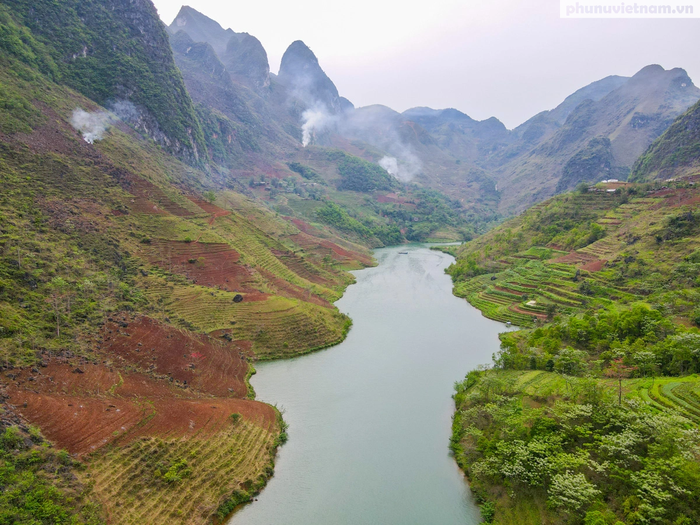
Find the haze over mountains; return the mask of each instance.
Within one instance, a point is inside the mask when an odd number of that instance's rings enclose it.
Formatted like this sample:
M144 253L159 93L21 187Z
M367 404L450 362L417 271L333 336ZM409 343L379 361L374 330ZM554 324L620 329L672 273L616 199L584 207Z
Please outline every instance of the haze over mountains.
M700 91L682 69L665 70L659 65L648 66L632 77L611 76L594 82L572 94L553 110L541 112L511 131L496 118L478 121L455 109L412 108L400 114L384 106L355 107L340 95L311 50L299 40L291 44L284 56L278 76L270 73L264 50L252 36L227 29L191 8L184 6L169 28L174 43L182 31L194 41L204 41L210 45L236 86L230 89L241 91L247 86L257 96L248 100L251 115L262 116L261 126L279 130L272 139L277 145L285 143L284 152L292 158L302 154L299 143L338 147L376 162L385 156L396 160L390 162L392 174L404 182L412 180L457 198L468 207L476 204L485 188L489 188L498 200L497 209L502 215L518 212L534 202L574 187L581 182L594 182L608 178L626 178L633 163L672 121L700 98ZM209 96L195 87L192 76L185 73L185 80L196 103ZM217 69L200 59L200 72ZM252 40L247 49L240 44L241 39ZM182 46L174 45L179 66L178 52ZM228 115L240 119L240 112Z

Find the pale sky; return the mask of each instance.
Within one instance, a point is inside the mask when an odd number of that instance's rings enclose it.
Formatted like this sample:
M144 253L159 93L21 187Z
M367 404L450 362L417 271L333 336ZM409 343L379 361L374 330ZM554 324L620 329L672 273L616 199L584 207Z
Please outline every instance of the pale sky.
M188 5L237 32L248 32L260 40L267 51L272 72L277 72L282 54L293 40L303 40L313 51L341 94L358 106L384 104L398 111L417 106L440 108L453 107L479 120L495 116L511 129L540 111L553 108L576 89L611 74L630 76L646 65L656 63L667 69L681 66L700 86L700 19L651 20L629 19L617 20L559 19L559 0L431 0L421 3L390 0L353 0L345 3L328 0L251 0L244 2L213 0L188 0ZM153 0L163 21L169 25L179 10L183 0Z

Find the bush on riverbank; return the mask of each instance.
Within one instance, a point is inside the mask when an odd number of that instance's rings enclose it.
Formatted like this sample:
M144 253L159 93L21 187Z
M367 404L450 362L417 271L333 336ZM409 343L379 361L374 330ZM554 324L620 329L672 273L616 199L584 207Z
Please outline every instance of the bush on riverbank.
M468 475L473 489L482 502L482 513L494 523L608 525L655 523L682 525L700 522L700 433L695 425L665 401L645 403L643 397L649 398L649 385L638 380L625 380L625 398L618 404L615 382L569 377L547 372L511 372L491 370L471 372L462 383L456 383L456 406L451 447L458 462ZM688 379L687 397L699 400L699 381ZM512 521L512 515L519 515L518 521Z

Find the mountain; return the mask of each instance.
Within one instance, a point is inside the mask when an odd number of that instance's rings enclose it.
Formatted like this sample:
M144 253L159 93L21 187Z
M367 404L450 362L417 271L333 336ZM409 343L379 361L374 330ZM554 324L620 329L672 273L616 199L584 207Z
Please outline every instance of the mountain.
M320 66L317 58L311 50L301 41L297 40L288 47L282 58L278 78L279 82L286 86L293 96L300 99L308 108L320 108L332 114L341 113L347 106L347 102L343 102L336 87Z
M56 67L54 78L66 84L98 103L118 110L120 103L126 101L133 104L134 111L121 111L121 116L135 128L190 163L199 164L207 162L204 140L190 97L174 62L165 29L152 3L147 0L67 1L58 3L47 0L32 1L10 0L2 4L23 24L51 58Z
M237 35L231 28L223 29L219 23L188 6L182 6L178 14L168 28L173 35L179 31L183 31L188 34L193 41L198 42L206 42L210 44L218 56L223 56L231 39Z
M187 34L194 43L208 43L234 79L247 85L256 90L264 90L270 86L270 70L266 51L258 39L246 33L236 33L231 28L224 30L219 23L188 6L183 6L174 20L168 28L172 36L182 31Z
M217 174L187 163L72 86L71 64L60 64L58 52L21 22L22 16L3 3L0 12L0 137L0 320L0 453L8 470L3 476L2 514L12 521L99 523L162 522L203 524L225 519L232 509L256 495L272 474L277 447L286 440L285 425L276 408L256 400L249 383L253 360L295 355L337 344L345 337L351 322L332 305L354 278L346 271L374 264L367 249L339 236L321 223L287 219L258 201L216 183ZM129 14L104 13L88 3L83 13L102 13L111 23L84 17L85 30L126 51L130 45L120 17L139 17L138 2ZM226 83L226 74L208 43L190 48L191 62L210 65L211 81ZM59 24L37 17L31 22L46 31ZM154 36L139 37L160 46L163 29L159 24ZM74 16L64 3L53 5L54 12ZM160 68L171 64L172 56L167 46ZM128 77L123 83L138 87L144 79ZM115 50L110 58L117 65L123 56ZM44 18L48 4L34 5ZM235 462L221 450L236 450ZM128 63L119 66L121 75L129 73ZM146 94L159 101L158 91Z
M700 173L700 103L696 103L693 107L675 121L649 148L635 163L630 179L634 181L645 181L659 179L682 178L696 178Z
M266 52L259 40L253 36L246 33L242 33L237 35L229 40L222 58L223 61L233 78L252 83L253 87L259 90L269 87L270 83L270 70Z
M548 114L540 115L517 130L518 138L513 144L487 161L484 166L490 168L502 191L501 209L514 212L556 193L571 189L581 182L593 182L609 178L625 179L638 156L669 126L674 119L700 98L700 89L695 87L685 71L679 68L666 71L660 66L647 66L628 80L613 77L593 90L596 95L600 95L615 85L620 84L599 99L586 98L570 111L573 103L566 103ZM569 110L562 125L557 125Z

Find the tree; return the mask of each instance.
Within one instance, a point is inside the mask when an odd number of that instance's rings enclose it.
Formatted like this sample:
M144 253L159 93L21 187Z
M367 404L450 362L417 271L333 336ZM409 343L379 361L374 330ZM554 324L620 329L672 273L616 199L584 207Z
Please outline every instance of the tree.
M214 191L208 190L210 191L205 191L203 194L204 199L210 204L214 203L216 199L216 194Z
M619 358L612 361L609 366L604 372L606 376L618 379L619 386L618 397L618 404L621 405L622 387L622 379L630 377L630 375L639 368L635 366L624 365L623 358Z
M49 284L50 295L46 300L52 307L56 321L56 336L60 338L61 316L67 312L70 314L70 301L71 295L68 284L62 277L54 277Z
M562 507L569 511L577 511L582 507L596 498L601 493L595 486L587 480L584 474L568 472L554 475L550 486L548 503L551 507L556 508Z

